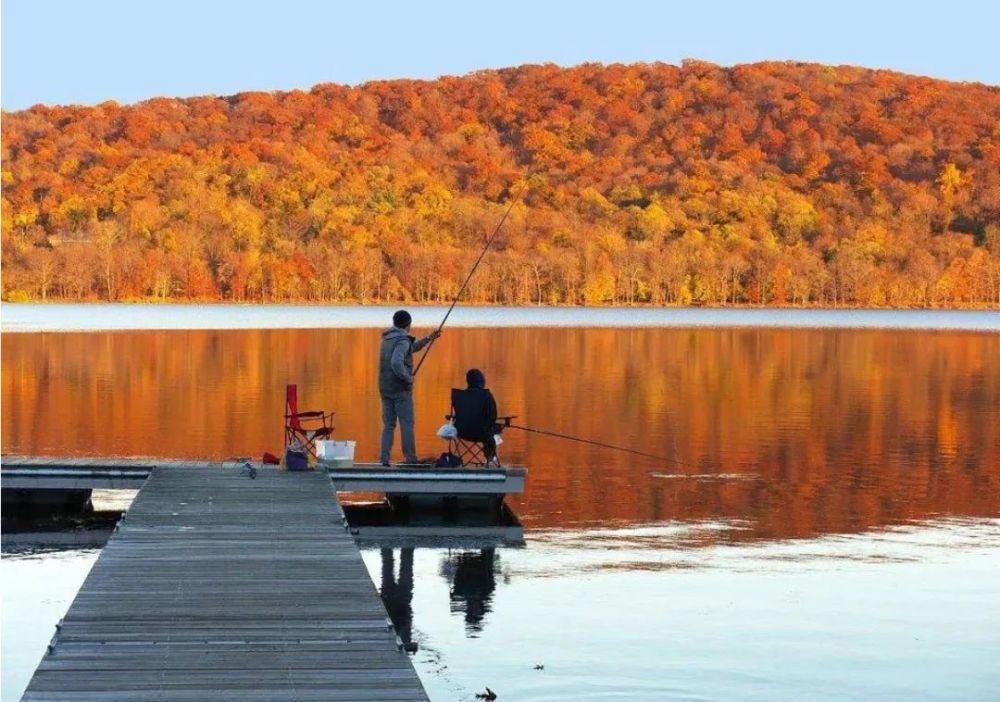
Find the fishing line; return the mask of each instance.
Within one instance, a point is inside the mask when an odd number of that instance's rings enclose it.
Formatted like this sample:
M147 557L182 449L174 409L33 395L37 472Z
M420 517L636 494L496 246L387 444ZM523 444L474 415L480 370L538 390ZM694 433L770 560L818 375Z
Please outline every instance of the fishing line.
M442 330L449 317L490 247L517 202L528 187L529 174L525 180L525 186L519 190L511 202L480 254L455 297L442 321L437 329L438 333ZM432 339L420 359L413 373L414 377L418 373L433 346L436 339Z
M524 431L543 435L555 437L596 446L630 453L650 458L669 463L673 463L692 468L700 468L692 464L683 462L677 459L648 453L629 448L605 443L581 438L560 433L517 425L511 424L510 428L518 429Z

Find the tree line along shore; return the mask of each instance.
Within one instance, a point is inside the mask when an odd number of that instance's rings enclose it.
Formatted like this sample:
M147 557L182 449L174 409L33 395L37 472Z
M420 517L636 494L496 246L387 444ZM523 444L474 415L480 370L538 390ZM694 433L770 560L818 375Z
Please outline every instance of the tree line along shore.
M724 68L696 60L677 66L658 64L519 67L427 81L377 81L354 87L326 84L304 91L179 99L159 98L134 105L42 106L3 114L3 296L6 301L45 300L436 303L449 301L513 196L521 198L464 297L471 303L575 305L753 305L896 307L987 307L1000 305L1000 88L856 68L794 63L765 63Z

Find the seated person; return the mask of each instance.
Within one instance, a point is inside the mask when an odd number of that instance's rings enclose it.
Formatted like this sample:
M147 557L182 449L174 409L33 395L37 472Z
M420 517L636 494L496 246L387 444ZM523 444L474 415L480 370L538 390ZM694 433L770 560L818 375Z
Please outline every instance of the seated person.
M496 443L493 436L502 431L502 426L497 423L497 406L491 391L485 387L486 381L484 374L479 369L471 369L466 373L467 390L453 392L452 400L454 412L454 422L459 438L468 441L483 442L487 461L491 462L496 460Z

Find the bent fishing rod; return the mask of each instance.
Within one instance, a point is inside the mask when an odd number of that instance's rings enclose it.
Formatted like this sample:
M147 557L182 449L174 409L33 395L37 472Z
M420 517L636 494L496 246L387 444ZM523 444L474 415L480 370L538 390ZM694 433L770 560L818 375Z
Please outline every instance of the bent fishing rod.
M692 468L699 468L699 467L689 463L682 462L675 458L652 454L624 447L591 440L560 433L543 430L514 424L510 424L509 428L517 429L522 431L564 439L572 441L596 446L630 453L658 460Z
M528 186L526 178L524 187L517 192L498 224L486 243L452 302L445 316L436 331L440 333L458 302L466 289L473 276L515 205ZM433 346L436 338L432 338L413 372L414 376L418 373Z

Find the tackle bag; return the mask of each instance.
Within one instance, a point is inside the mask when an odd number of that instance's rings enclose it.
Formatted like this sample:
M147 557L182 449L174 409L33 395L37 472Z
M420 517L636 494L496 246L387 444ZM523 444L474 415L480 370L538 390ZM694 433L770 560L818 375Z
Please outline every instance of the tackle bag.
M461 459L453 453L449 452L443 452L435 463L435 467L441 467L454 468L463 466Z

